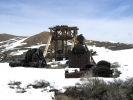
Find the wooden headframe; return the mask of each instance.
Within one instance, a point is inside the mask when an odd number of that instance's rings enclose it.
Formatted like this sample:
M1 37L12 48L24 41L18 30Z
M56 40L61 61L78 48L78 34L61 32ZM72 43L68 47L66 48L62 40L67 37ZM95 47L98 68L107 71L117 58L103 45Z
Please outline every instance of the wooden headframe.
M63 56L67 57L68 55L67 56L68 51L67 44L68 40L76 39L74 38L77 37L78 32L78 28L76 27L69 27L65 25L61 25L61 26L50 27L49 30L50 28L51 44L50 42L51 45L50 50L51 48L50 52L51 50L51 54L54 54L54 57L51 56L51 60L52 58L56 58L54 59L57 60L57 51L60 49L58 47L60 43L62 45L61 48L65 55ZM52 53L53 49L54 47L54 53Z

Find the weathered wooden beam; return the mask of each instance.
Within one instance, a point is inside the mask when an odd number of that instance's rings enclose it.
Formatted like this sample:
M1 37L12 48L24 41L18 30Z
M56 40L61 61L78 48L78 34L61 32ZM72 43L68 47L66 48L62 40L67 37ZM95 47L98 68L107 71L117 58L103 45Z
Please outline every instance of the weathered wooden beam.
M66 52L65 56L67 57L67 51L68 53L67 46L67 39L66 41Z
M55 40L54 43L54 50L55 58L54 56L56 62L57 52L57 40Z
M47 44L45 48L45 50L43 54L44 58L46 56L48 48L50 44L52 37L52 35L50 35L48 39Z
M62 40L62 49L64 53L64 40Z
M52 52L53 42L51 40L51 47L50 58L51 62L53 57Z

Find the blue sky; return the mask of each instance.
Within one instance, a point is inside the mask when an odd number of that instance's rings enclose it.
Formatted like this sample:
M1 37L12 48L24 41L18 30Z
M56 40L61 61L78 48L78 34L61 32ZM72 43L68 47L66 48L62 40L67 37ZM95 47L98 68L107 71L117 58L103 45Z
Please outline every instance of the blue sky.
M52 27L56 25L60 25L77 26L79 29L78 33L83 35L87 38L85 39L104 41L113 41L118 42L133 43L133 0L66 0L14 0L0 0L0 33L5 33L24 36L29 36L40 33L40 32L45 31L49 31L48 27Z

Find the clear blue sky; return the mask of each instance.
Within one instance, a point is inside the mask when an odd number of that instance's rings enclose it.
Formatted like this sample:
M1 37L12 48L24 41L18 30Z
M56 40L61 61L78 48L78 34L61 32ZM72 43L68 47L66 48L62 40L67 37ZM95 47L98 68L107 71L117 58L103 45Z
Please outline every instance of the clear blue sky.
M45 31L49 31L48 27L52 27L56 25L60 25L77 26L79 29L78 33L83 34L86 38L87 39L93 40L108 41L122 42L129 43L133 43L133 0L0 0L0 33L5 33L24 36L29 36L40 33L40 32Z

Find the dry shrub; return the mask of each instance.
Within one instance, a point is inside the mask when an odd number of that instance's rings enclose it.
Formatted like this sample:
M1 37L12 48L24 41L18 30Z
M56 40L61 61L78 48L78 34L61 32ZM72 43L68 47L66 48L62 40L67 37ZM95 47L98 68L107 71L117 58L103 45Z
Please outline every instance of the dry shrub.
M117 68L121 66L119 62L115 62L111 64L111 68Z
M113 73L112 77L114 78L118 78L120 75L121 73L122 75L121 71L120 71L116 68L119 68L121 66L119 62L115 62L111 64L111 68L113 68Z
M27 85L27 89L30 85L31 86L36 89L41 88L45 88L51 85L50 84L50 83L44 80L39 80L41 81L35 80L33 84L31 84Z
M55 100L75 100L71 97L69 97L65 95L61 94L55 96Z
M85 78L89 78L93 77L93 74L91 70L88 71L82 75L80 80L84 79Z
M114 71L112 76L113 78L117 78L120 77L121 73L122 75L121 71L120 71L117 69L113 69L113 71Z
M82 87L82 91L84 91L84 96L86 99L87 100L133 100L133 78L129 78L124 81L119 79L114 79L113 81L109 82L108 83L102 80L97 78L92 78L94 79L85 79L87 80L83 82Z
M89 78L85 80L84 81L81 88L82 88L82 91L84 91L84 95L86 99L90 99L94 100L95 98L99 99L103 97L101 96L105 94L104 93L108 90L106 88L106 83L104 81L97 78L95 78L89 79Z
M72 100L133 100L133 78L128 78L124 81L119 79L113 79L115 80L108 82L104 82L106 81L96 78L85 78L81 81L83 82L80 85L80 89L79 87L77 88L78 87L72 88L68 88L62 95L56 94L56 97L60 99L55 99L58 100L71 100L71 98L73 98Z

